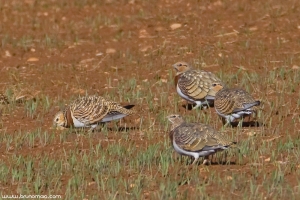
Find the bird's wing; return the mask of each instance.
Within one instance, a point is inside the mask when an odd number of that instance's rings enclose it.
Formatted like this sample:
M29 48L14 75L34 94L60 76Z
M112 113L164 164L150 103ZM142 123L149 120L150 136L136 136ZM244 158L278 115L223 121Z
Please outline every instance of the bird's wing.
M87 125L98 123L106 116L110 109L110 107L105 104L106 100L103 98L99 96L89 96L87 97L83 97L78 99L73 102L70 106L73 116L74 117L81 122Z
M209 91L210 85L209 86L210 82L209 76L208 78L205 74L197 71L193 70L182 74L179 79L178 82L178 86L182 92L184 94L188 96L193 99L202 99L206 96Z
M223 84L213 73L200 70L191 70L182 74L181 74L178 80L178 86L182 92L184 94L192 98L193 99L201 99L205 98L208 94L212 96L214 96L216 92L214 92L214 88L213 83L218 83ZM220 89L216 88L217 92Z
M111 103L109 112L107 113L101 121L102 122L106 122L114 120L120 119L128 115L136 113L135 112L132 108L136 105L130 105L122 106L116 103Z
M217 93L217 94L214 101L214 105L216 109L220 112L224 114L229 114L233 112L233 111L236 107L236 99L229 93L227 89L224 89Z
M192 151L199 151L203 149L204 147L209 146L218 146L222 144L219 139L214 135L218 134L215 130L203 124L199 124L191 123L190 124L184 123L175 129L173 137L175 137L175 141L178 146L185 150Z
M235 90L230 90L232 91L232 95L234 98L236 102L236 105L233 111L233 112L237 112L246 110L254 106L258 106L260 103L260 101L255 101L254 99L249 93L242 89L233 89Z
M234 112L238 112L246 110L254 106L259 106L260 105L260 101L255 101L250 103L245 103L241 104L244 106L241 108L236 108L232 111Z

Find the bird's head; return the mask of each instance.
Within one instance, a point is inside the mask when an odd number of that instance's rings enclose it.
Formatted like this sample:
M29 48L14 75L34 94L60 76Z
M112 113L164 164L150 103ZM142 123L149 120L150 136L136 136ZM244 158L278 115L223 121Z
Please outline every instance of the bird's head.
M59 111L58 114L57 112L53 120L53 126L58 128L62 128L67 126L67 120L65 116L63 111Z
M183 73L191 69L191 67L187 64L189 63L184 62L180 61L182 62L178 62L174 64L173 63L173 67L176 71L176 75L182 74Z
M218 92L224 88L225 88L225 85L223 83L219 82L214 82L216 83L212 83L210 89L210 90L208 94L208 95L213 96L215 96L217 92Z
M179 115L177 114L173 114L168 116L167 115L167 119L173 124L180 124L184 122L183 118Z

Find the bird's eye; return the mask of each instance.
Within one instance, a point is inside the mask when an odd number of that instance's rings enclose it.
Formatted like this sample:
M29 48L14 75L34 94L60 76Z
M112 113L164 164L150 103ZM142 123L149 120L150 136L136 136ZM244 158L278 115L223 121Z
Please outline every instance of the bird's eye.
M59 120L59 118L55 118L57 119L54 121L58 122Z
M179 65L180 66L182 66L181 62Z
M212 84L213 88L214 87L218 85L215 83Z

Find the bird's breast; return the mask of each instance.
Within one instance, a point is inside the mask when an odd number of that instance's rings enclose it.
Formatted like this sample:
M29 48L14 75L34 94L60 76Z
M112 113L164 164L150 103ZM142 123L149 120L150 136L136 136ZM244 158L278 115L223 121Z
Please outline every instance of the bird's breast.
M180 77L180 75L176 75L174 79L175 88L176 86L177 88L178 81Z
M73 116L72 117L72 122L74 127L86 127L88 126L84 123L80 121L76 118Z
M66 112L66 123L67 121L66 126L68 128L72 126L74 126L74 125L71 112L69 108Z

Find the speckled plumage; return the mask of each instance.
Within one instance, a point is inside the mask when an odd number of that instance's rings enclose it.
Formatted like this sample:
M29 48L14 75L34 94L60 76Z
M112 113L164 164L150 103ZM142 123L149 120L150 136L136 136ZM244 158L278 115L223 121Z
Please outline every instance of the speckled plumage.
M236 143L228 140L222 134L211 127L207 125L199 123L186 123L180 115L170 115L166 118L172 123L172 126L169 134L172 145L177 153L188 156L193 156L195 161L191 164L195 164L199 157L205 157L204 163L209 155L216 153L218 151L225 150Z
M175 86L178 94L184 99L192 103L196 104L195 108L199 107L204 104L211 104L214 100L216 93L225 86L223 82L212 73L207 71L194 69L185 62L176 62L173 66L176 71L175 82Z
M5 94L0 93L0 104L3 104L1 105L5 104L9 104L9 102L7 96L3 95Z
M121 105L115 102L107 100L100 96L84 96L86 97L81 97L72 102L70 105L66 106L64 110L58 112L55 116L53 121L55 126L68 128L72 126L77 127L91 127L90 131L93 129L100 123L106 122L119 119L131 114L136 113L132 110L130 110L134 105L121 106Z
M236 119L240 118L244 115L248 115L252 114L255 110L255 106L259 106L260 105L260 101L256 101L249 93L242 89L221 89L216 95L214 104L217 114L226 119L227 123L230 123Z

